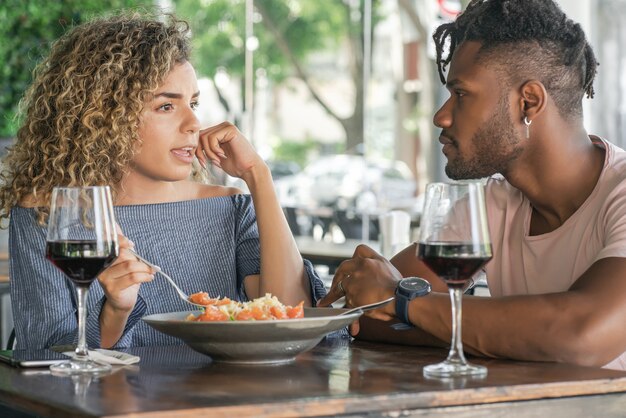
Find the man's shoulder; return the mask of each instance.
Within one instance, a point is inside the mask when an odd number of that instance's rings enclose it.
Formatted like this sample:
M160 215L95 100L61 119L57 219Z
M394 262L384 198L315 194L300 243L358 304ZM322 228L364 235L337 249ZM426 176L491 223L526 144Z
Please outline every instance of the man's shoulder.
M599 181L601 183L607 184L610 189L614 189L617 188L622 189L626 188L626 151L618 146L605 139L598 138L594 143L599 146L603 146L607 153L604 171Z
M523 195L518 189L513 186L500 174L496 174L486 179L485 193L488 204L496 204L499 206L506 204L512 201L521 202Z

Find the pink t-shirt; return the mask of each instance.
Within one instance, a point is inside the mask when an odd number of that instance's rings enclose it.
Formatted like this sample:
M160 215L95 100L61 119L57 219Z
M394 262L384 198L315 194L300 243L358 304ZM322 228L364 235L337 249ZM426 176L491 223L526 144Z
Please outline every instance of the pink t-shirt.
M591 194L579 209L556 230L537 236L529 236L531 205L524 195L500 176L489 179L486 189L486 200L494 258L485 266L489 290L492 296L527 295L552 293L565 291L596 261L606 257L626 257L626 152L610 143L594 137L595 144L606 149L604 167L597 184ZM604 367L626 370L626 352ZM498 254L507 254L503 258Z

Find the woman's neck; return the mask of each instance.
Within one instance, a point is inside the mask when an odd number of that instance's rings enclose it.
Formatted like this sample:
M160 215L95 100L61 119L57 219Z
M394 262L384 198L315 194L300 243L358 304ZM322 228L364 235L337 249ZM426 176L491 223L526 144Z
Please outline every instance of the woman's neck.
M115 206L172 202L191 199L195 193L192 192L191 182L186 179L181 181L171 182L167 181L161 182L150 182L150 184L141 184L141 182L122 181L116 189Z

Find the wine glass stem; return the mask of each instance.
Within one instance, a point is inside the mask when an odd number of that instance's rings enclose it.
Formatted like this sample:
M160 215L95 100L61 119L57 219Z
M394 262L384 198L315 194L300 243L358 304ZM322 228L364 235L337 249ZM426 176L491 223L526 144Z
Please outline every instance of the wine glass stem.
M452 362L465 364L466 360L464 356L462 340L462 293L461 288L449 288L449 292L451 301L452 313L452 336L451 345L447 360Z
M75 351L76 360L81 361L88 361L88 348L86 342L85 328L86 318L86 303L88 292L88 288L81 286L76 286L78 305L78 342Z

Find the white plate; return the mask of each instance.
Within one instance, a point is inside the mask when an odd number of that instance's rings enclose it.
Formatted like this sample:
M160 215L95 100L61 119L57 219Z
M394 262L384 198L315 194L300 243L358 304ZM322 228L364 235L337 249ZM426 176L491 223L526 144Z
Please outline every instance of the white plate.
M214 361L251 364L280 363L293 361L295 356L312 348L319 343L326 334L339 330L348 325L362 315L362 310L347 315L337 316L347 309L322 308L304 308L304 318L296 319L257 321L224 321L206 322L186 321L185 318L191 313L197 315L201 311L191 311L149 315L141 318L158 331L181 339L193 349L199 352L210 356Z

